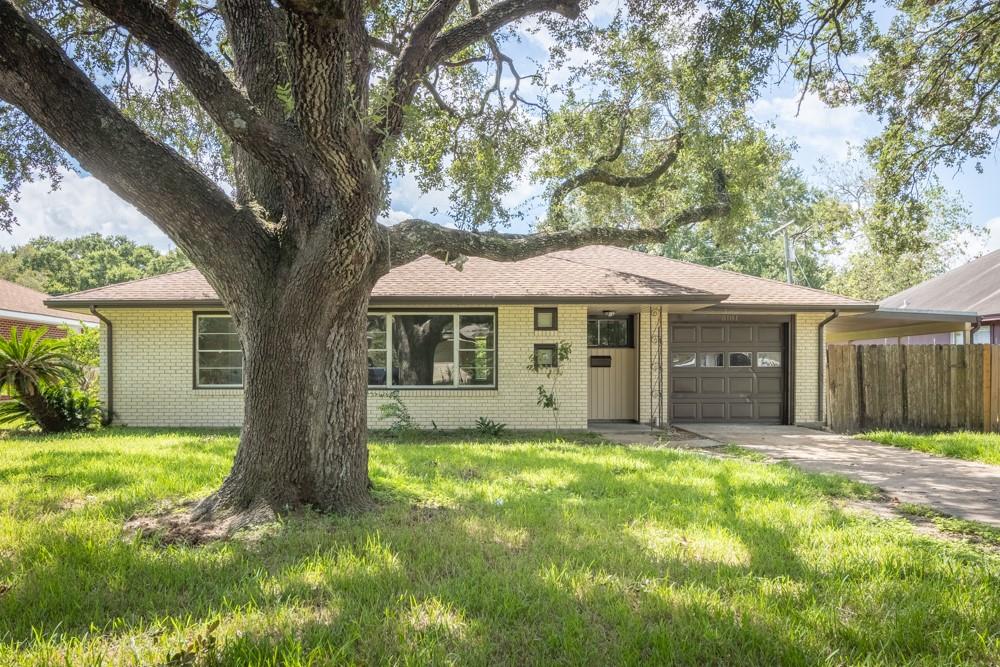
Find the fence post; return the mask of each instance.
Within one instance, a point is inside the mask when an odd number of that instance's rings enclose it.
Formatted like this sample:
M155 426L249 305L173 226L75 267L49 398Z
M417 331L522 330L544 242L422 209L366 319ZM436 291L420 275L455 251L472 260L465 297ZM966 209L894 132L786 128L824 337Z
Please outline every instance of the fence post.
M857 345L856 350L857 395L857 402L858 408L856 418L857 432L863 431L866 419L866 411L864 389L864 345Z

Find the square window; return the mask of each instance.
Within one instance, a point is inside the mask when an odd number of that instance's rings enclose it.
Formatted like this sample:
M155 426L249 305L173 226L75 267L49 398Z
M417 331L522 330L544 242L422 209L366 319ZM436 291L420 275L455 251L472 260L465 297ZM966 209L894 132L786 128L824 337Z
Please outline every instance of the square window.
M720 352L708 352L706 353L702 353L701 358L701 366L706 368L717 367L724 367L724 354Z
M758 368L778 368L782 366L781 352L756 352L756 364Z
M558 359L557 346L554 344L536 344L534 347L534 363L536 368L553 368L558 366Z
M748 367L752 366L752 354L748 352L731 352L729 355L729 367Z
M696 366L696 353L692 352L676 352L671 354L671 367L688 368Z
M558 330L558 315L557 308L541 308L539 307L534 309L534 330Z

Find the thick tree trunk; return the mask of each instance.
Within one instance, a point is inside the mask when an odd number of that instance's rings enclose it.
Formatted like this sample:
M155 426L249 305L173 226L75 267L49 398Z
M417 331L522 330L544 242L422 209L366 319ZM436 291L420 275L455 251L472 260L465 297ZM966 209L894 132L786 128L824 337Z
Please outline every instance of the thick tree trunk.
M194 511L195 519L265 509L274 514L304 506L331 512L351 512L370 506L367 445L367 354L365 334L370 289L377 277L370 254L356 251L353 262L322 262L335 267L331 280L282 280L278 286L262 286L269 298L259 300L268 306L249 309L249 315L235 318L244 346L245 411L239 446L232 469L221 488Z

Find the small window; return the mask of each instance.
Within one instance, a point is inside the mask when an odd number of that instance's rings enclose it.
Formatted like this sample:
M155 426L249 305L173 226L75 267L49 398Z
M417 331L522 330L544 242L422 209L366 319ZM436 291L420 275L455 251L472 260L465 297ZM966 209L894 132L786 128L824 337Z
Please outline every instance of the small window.
M778 368L782 366L781 352L756 352L756 365L760 368Z
M199 388L240 388L243 384L243 351L232 318L226 314L200 314L195 316L195 385Z
M671 354L671 366L681 368L690 368L696 366L696 353L692 352L676 352Z
M539 331L558 330L558 313L557 308L544 308L536 307L534 310L534 329Z
M974 332L972 338L972 342L975 344L990 344L991 340L991 325L983 325L982 327Z
M709 368L724 367L724 354L720 352L709 352L701 354L701 366L704 367Z
M367 331L368 385L375 386L384 386L387 382L387 350L386 315L368 315Z
M557 345L553 344L535 344L534 349L534 363L536 368L553 368L558 366L558 358Z
M634 341L633 320L631 316L612 318L589 318L588 323L588 347L634 347Z
M748 367L752 366L752 355L748 352L731 352L729 355L729 367Z

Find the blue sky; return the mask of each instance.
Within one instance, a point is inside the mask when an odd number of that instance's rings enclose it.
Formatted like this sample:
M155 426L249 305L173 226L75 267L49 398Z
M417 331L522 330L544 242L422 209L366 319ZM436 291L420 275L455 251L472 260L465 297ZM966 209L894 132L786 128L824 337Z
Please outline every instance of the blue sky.
M125 235L165 250L173 245L159 230L127 203L121 200L96 179L86 174L67 173L60 188L53 192L45 181L25 186L15 209L20 225L9 238L0 238L0 246L16 245L43 234L64 238L92 232ZM808 178L816 178L816 169L821 159L839 161L846 158L850 146L858 146L880 129L877 121L857 108L828 108L814 96L807 96L798 111L798 91L794 81L786 80L767 89L751 110L757 120L773 122L775 134L796 144L795 160ZM987 242L969 245L969 256L1000 248L1000 195L995 185L1000 172L999 158L995 155L983 164L985 171L980 175L969 165L960 171L940 171L940 176L945 185L961 194L971 209L970 221L991 231ZM413 178L405 177L393 183L389 221L396 221L410 217L424 217L447 223L448 196L441 192L422 193ZM523 42L516 47L521 74L533 71L527 59L543 57L551 44L547 32L531 30L530 22L521 33ZM527 212L539 210L538 187L524 179L506 199L508 204L519 205ZM587 12L588 18L599 25L617 8L619 0L601 0ZM570 59L577 64L585 63L586 52L571 52ZM514 231L527 231L533 216L528 215L526 221L515 226Z

